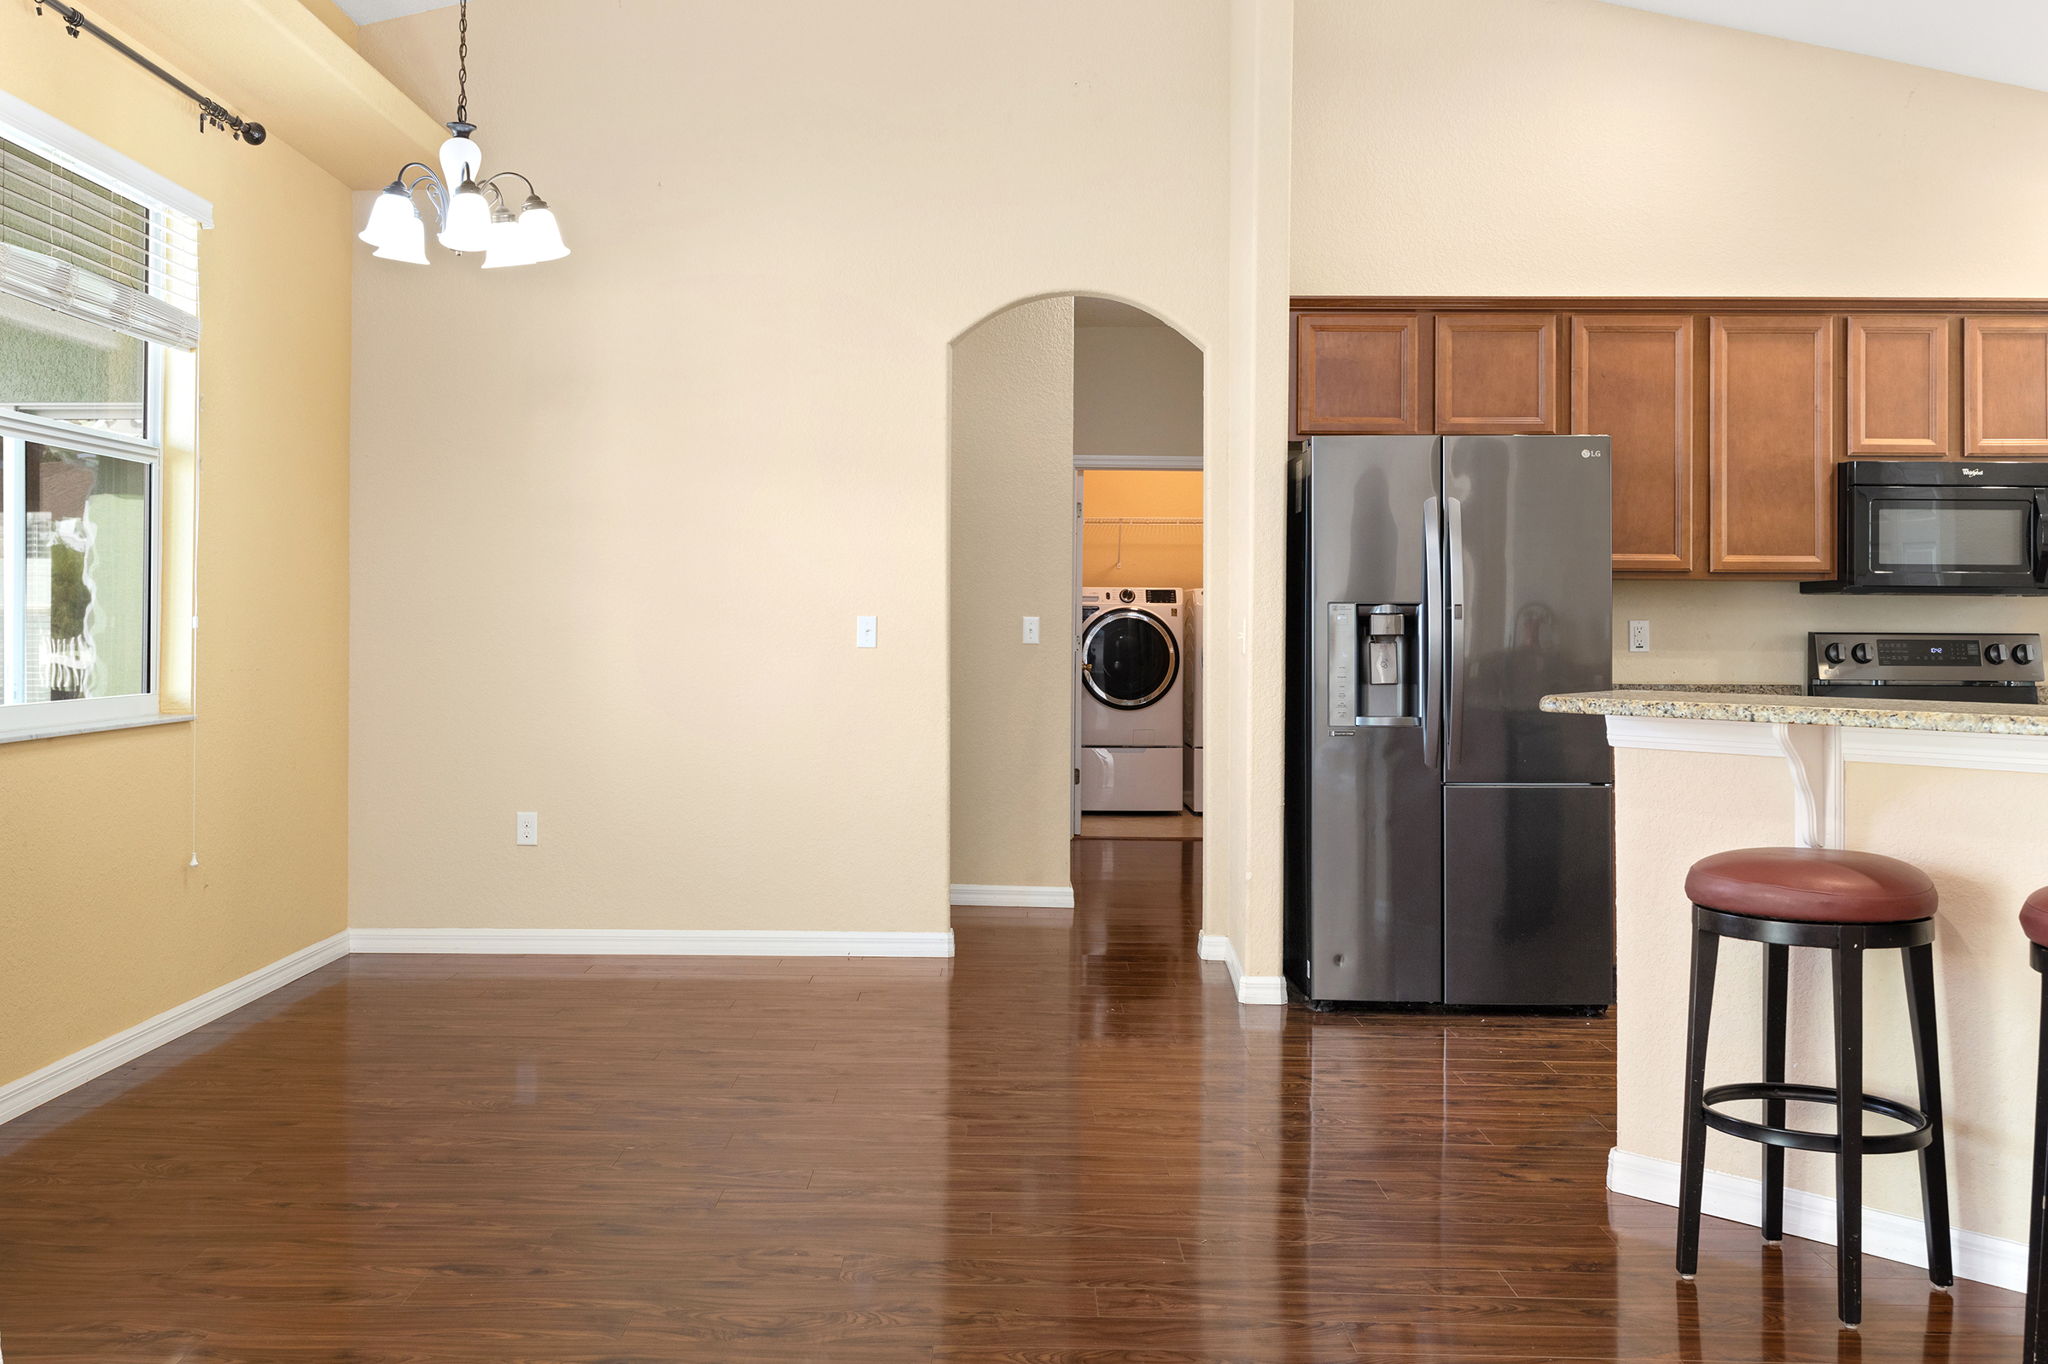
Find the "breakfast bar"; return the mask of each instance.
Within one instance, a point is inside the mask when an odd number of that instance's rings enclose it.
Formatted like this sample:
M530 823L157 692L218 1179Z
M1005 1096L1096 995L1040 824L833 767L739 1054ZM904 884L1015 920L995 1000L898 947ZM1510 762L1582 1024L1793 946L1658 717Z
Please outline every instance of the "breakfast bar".
M1690 927L1685 872L1696 860L1731 849L1778 846L1858 849L1908 861L1931 875L1941 898L1935 947L1958 1276L2019 1289L2024 1277L2039 984L2015 918L2028 893L2048 883L2048 842L2040 834L2048 768L2048 706L1804 696L1782 689L1683 690L1643 688L1546 696L1543 710L1602 719L1615 756L1619 1112L1608 1186L1621 1194L1678 1203ZM1762 948L1736 943L1724 950L1709 1081L1754 1080L1761 1043ZM1916 1161L1903 1156L1872 1158L1865 1188L1864 1253L1926 1264ZM1904 985L1885 960L1868 967L1868 1091L1911 1096L1916 1083ZM1788 1081L1828 1085L1833 1073L1829 981L1818 953L1794 952ZM1756 1225L1762 1204L1757 1151L1718 1134L1709 1141L1704 1206L1707 1214ZM1834 1238L1833 1174L1829 1157L1793 1151L1786 1166L1786 1231L1825 1242ZM1794 1112L1802 1126L1828 1128L1832 1115ZM1871 1132L1894 1130L1888 1119L1869 1119Z

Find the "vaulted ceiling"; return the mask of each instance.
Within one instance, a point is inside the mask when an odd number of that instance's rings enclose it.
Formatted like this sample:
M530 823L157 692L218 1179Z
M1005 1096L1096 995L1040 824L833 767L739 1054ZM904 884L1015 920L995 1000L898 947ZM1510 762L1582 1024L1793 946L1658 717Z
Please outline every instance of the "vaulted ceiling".
M1607 0L1623 6L2039 90L2048 90L2048 4L2040 0Z

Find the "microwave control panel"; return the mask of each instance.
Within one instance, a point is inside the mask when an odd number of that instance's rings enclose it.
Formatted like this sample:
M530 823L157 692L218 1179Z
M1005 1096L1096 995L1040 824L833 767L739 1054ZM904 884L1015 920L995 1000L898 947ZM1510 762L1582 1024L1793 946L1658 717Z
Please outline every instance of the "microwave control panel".
M2037 634L1962 635L1944 633L1890 634L1815 632L1809 636L1809 678L1816 682L2029 684L2044 681L2043 642Z

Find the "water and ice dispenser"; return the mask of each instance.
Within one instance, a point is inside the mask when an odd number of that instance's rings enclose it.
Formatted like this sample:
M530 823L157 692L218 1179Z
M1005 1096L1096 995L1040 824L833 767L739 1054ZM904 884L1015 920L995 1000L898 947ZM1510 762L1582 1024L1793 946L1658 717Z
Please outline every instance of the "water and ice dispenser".
M1328 668L1329 724L1332 729L1419 724L1419 619L1417 603L1333 603L1329 605L1330 633Z

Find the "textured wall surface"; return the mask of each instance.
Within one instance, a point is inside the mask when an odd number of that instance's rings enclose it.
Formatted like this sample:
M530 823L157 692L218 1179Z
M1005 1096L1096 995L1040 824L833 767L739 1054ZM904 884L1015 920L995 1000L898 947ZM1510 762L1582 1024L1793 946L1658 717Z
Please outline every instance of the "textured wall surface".
M204 461L196 699L201 718L193 723L0 746L0 866L7 868L0 913L0 1084L16 1078L342 930L346 925L347 472L351 229L348 192L279 139L255 151L218 134L200 135L182 99L106 47L65 37L63 26L24 7L0 8L0 87L212 202L217 226L202 234L199 450ZM166 611L168 692L182 700L189 674L179 609ZM180 594L188 577L189 521L172 515L166 581ZM190 868L195 820L200 866Z
M1056 0L1026 7L905 0L875 8L780 0L742 5L626 0L607 23L545 0L499 0L471 15L472 108L486 156L535 176L577 254L531 271L358 262L354 466L352 916L357 925L937 931L948 925L948 344L1018 300L1089 291L1145 306L1209 349L1223 345L1228 298L1228 5L1221 0ZM363 53L434 108L445 102L452 10L366 27ZM512 814L540 811L541 846L513 847ZM855 615L878 615L880 648L853 649ZM600 124L560 116L576 107L605 111Z
M1075 333L1074 450L1082 455L1202 456L1203 362L1201 352L1177 332L1165 326L1078 326Z
M2048 138L2048 94L1581 0L1300 0L1296 65L1293 281L1297 293L2043 296L2048 290L2048 177L2035 150Z
M1071 782L1074 350L1073 299L1055 298L1019 306L980 324L953 344L951 508L951 879L954 884L1068 886ZM1020 623L1025 615L1039 616L1041 644L1022 644Z

